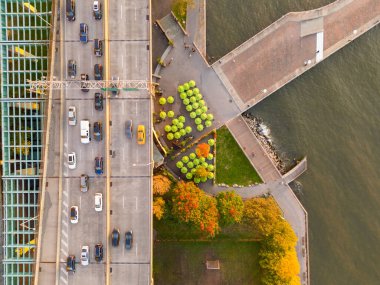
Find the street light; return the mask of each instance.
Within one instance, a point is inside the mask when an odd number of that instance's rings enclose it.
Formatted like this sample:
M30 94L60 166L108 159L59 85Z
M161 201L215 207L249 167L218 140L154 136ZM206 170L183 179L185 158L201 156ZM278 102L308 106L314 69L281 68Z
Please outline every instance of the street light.
M23 2L23 7L24 7L30 11L30 12L34 14L47 24L51 27L52 25L44 19L39 15L38 16L38 12L35 7L31 5L31 4L27 2ZM51 13L49 12L48 12L49 14Z

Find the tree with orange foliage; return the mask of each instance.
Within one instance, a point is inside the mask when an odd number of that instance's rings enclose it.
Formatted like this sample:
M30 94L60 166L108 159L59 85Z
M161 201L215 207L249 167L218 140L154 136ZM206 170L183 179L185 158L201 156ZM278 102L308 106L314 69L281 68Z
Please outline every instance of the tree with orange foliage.
M172 183L169 178L163 175L155 175L153 178L153 194L156 195L163 195L168 192L171 186L171 182Z
M210 149L210 145L206 143L201 143L200 145L199 143L195 151L198 157L202 157L206 158L208 156Z
M172 203L173 201L172 212L173 216L177 217L181 221L191 224L202 231L207 233L209 236L213 237L219 232L218 213L215 198L208 196L202 191L192 182L187 182L180 181L177 185L173 192Z
M242 219L244 207L244 204L241 197L233 191L227 191L221 192L216 196L217 203L217 207L219 212L221 224L224 225L229 225L235 223L240 223Z
M209 171L205 168L207 167L201 166L197 168L194 174L195 174L195 177L197 177L201 179L203 178L207 178L209 173Z
M161 197L155 197L153 203L153 213L157 219L158 220L160 220L163 216L165 212L165 202L163 198Z

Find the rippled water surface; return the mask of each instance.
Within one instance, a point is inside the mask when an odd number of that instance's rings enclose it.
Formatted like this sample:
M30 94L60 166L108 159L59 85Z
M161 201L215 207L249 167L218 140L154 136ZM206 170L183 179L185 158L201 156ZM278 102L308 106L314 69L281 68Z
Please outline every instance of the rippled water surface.
M380 26L367 33L299 78L277 92L251 110L253 114L262 118L270 128L273 141L282 156L290 162L307 154L309 170L297 181L297 193L309 214L311 280L313 285L380 284L380 146ZM305 1L301 0L285 0L281 1L267 0L208 0L207 32L208 52L209 56L220 57L288 11L315 8L330 2L326 0Z

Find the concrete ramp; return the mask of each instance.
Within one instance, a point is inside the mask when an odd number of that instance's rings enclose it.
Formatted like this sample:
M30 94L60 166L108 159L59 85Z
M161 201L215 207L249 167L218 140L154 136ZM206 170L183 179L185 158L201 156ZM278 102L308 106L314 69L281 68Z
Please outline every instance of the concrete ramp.
M283 179L287 184L293 181L303 174L307 169L307 158L305 157L293 168L289 171L282 177Z
M323 17L319 17L319 18L307 20L301 22L301 31L300 36L303 37L310 35L315 34L319 32L323 32Z

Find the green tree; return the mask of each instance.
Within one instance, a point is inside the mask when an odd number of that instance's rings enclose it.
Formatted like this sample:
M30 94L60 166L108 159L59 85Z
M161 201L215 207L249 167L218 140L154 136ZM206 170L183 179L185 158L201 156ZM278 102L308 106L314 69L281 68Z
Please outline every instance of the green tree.
M216 197L218 210L220 215L220 221L222 225L228 225L241 222L243 216L244 204L241 197L233 191L227 191L225 192L220 192Z

